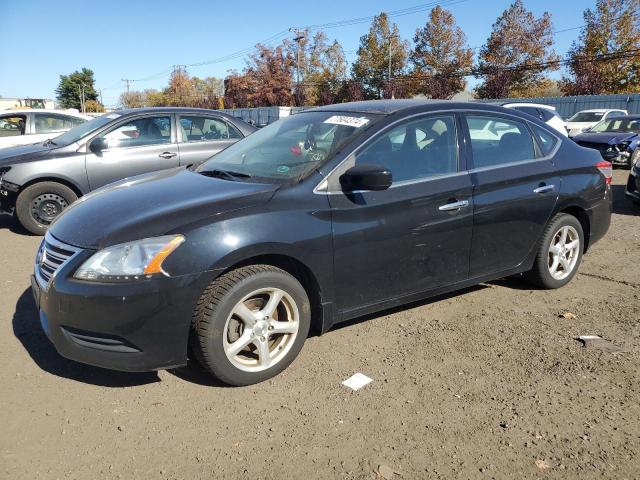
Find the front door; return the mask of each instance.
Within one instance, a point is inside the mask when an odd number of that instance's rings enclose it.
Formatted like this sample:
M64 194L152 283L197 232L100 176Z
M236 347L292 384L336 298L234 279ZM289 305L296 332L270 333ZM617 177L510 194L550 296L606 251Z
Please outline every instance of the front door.
M220 118L212 116L200 115L180 115L178 118L178 127L180 138L179 148L181 165L199 164L218 153L237 141L242 138L242 134L232 125Z
M329 199L332 211L334 254L335 295L338 310L343 314L389 300L451 284L467 278L472 225L472 187L470 177L460 165L456 117L452 114L431 114L404 122L384 132L365 148L351 156L332 176L336 177L349 166L355 164L375 164L387 167L393 175L392 187L384 191L347 194L340 191L338 178L329 178Z
M476 277L503 271L518 267L533 249L556 204L561 180L557 174L551 155L558 138L532 124L533 132L539 131L545 138L539 137L539 142L535 142L527 123L514 117L489 114L468 114L464 123L468 129L473 165L471 172L474 188L473 195L474 211L473 238L470 265L470 276Z
M99 136L106 141L106 148L94 153L88 149L86 156L86 165L90 188L93 190L111 182L140 174L179 166L179 154L174 132L172 132L172 121L170 114L137 117L124 121Z

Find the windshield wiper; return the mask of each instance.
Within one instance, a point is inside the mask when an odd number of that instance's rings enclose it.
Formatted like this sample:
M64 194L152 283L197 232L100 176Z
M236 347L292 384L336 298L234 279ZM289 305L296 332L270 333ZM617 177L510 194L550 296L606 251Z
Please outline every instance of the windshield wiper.
M56 145L58 144L55 142L50 138L43 143L43 146Z
M240 178L251 178L251 175L244 173L225 170L217 169L207 170L199 172L203 175L216 178L220 178L222 177L234 181Z

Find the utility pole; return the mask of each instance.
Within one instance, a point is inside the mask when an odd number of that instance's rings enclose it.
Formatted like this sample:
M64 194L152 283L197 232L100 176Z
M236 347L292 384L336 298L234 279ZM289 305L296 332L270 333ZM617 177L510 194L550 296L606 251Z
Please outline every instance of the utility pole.
M84 115L85 112L85 96L84 87L85 87L84 83L82 83L78 86L81 111Z
M300 86L300 82L301 78L300 73L301 67L300 65L301 61L300 57L301 49L301 45L302 41L306 39L305 32L299 29L294 28L290 28L289 31L295 33L294 41L296 42L297 46L296 54L297 58L297 86L299 92Z
M126 85L127 93L129 93L130 89L130 84L135 80L127 79L121 79Z
M388 49L388 78L389 88L391 88L391 98L394 99L394 93L391 82L392 78L392 39L397 38L399 37L396 34L392 35L390 34L389 38Z
M180 73L185 75L185 77L187 73L186 70L187 65L173 65L173 74L178 74ZM178 92L177 94L181 103L183 102L182 82L178 80L177 84Z

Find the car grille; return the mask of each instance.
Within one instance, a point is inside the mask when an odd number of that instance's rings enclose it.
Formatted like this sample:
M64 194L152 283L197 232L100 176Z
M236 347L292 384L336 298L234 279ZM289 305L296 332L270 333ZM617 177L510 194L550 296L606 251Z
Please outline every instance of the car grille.
M78 248L60 242L51 235L47 233L37 253L35 267L35 275L41 287L47 289L49 282L55 275L57 271L80 251Z
M610 145L606 144L602 144L589 142L579 141L580 142L576 142L581 146L588 148L594 149L599 151L604 158L604 154L610 146Z

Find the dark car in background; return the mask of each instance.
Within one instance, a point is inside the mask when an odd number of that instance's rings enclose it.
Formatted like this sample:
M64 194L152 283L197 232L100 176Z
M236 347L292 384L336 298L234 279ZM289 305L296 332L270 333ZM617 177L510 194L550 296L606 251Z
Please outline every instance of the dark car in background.
M589 129L588 131L575 136L573 138L575 142L584 147L591 148L599 151L603 159L610 161L614 164L631 168L635 160L635 155L640 146L640 115L625 115L605 119Z
M115 183L76 202L54 222L37 252L32 287L43 329L63 357L116 370L144 371L185 365L189 350L210 373L228 384L245 385L265 380L284 370L298 354L311 328L323 333L339 322L497 278L522 273L539 288L558 288L568 283L577 272L583 255L609 228L612 207L611 166L594 151L580 147L534 117L511 110L483 104L392 100L331 105L303 112L267 126L196 168L180 168L144 175ZM308 146L305 156L299 153L301 140ZM313 155L314 148L323 149L323 155ZM109 222L98 221L108 211Z
M628 198L633 201L636 205L640 206L640 148L636 148L632 157L633 163L628 179L625 193Z
M84 123L59 136L41 143L0 149L0 211L15 213L21 224L33 234L43 234L54 219L80 196L114 181L148 172L201 163L230 145L254 132L256 128L238 119L214 110L183 108L145 108L114 111Z

